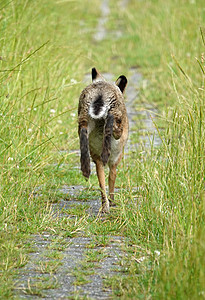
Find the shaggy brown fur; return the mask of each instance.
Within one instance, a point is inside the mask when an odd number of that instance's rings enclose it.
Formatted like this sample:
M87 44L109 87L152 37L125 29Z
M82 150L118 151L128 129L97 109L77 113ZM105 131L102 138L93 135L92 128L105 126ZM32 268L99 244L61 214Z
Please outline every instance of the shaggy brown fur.
M123 95L127 82L126 77L122 75L117 80L115 84L107 83L97 70L93 67L92 72L92 84L88 85L82 92L79 99L78 114L78 122L79 126L78 131L80 140L81 162L81 168L83 175L88 179L90 175L90 154L95 164L102 197L102 212L104 213L109 212L109 206L113 204L114 196L114 188L116 176L116 169L122 157L123 149L128 137L128 120ZM104 167L107 163L110 169L109 176L109 201L106 195Z

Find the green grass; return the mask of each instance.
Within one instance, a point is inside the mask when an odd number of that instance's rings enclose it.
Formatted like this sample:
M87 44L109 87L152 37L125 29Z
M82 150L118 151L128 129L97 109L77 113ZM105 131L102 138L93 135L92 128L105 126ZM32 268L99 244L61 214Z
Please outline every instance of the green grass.
M125 299L205 299L205 231L204 223L205 201L204 181L205 149L204 98L205 68L205 31L203 27L205 19L204 0L159 1L130 1L124 10L117 1L110 0L110 16L106 25L108 32L106 39L99 43L92 40L100 13L100 0L72 1L21 1L0 1L0 154L0 294L2 299L14 297L13 286L19 269L27 263L27 255L33 247L28 242L30 235L45 232L55 235L51 248L62 252L68 246L63 242L64 237L72 237L79 234L90 236L90 261L101 258L94 245L106 246L109 241L109 236L120 235L125 237L125 248L128 258L121 261L126 276L109 279L108 285L113 287L113 297ZM120 189L115 196L119 203L104 220L89 217L81 205L70 210L73 216L54 217L49 205L69 196L58 191L64 185L82 185L86 187L77 197L78 201L100 197L96 177L93 173L87 184L76 167L80 160L72 150L78 149L77 122L77 105L80 92L85 85L82 80L94 65L103 72L110 72L117 76L123 73L129 78L129 69L136 65L143 76L138 102L143 106L148 103L159 108L159 115L155 123L163 142L159 148L148 150L139 146L134 154L120 163L116 185ZM54 256L51 265L41 266L45 272L57 272ZM41 294L44 284L39 284L29 292ZM116 39L110 32L121 30L123 35ZM143 126L139 117L136 126L136 130ZM138 135L131 137L133 143L138 142Z
M58 288L58 283L56 278L54 277L41 277L43 276L34 278L32 282L29 280L28 279L27 286L24 290L24 294L27 295L39 297L43 297L45 296L43 291L53 289ZM18 299L18 297L17 297L14 299Z

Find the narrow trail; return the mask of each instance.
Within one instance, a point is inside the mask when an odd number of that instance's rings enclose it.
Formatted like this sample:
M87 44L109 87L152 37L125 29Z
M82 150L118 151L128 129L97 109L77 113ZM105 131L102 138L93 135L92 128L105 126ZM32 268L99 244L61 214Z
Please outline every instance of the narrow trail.
M48 248L50 254L55 253L55 247L53 250L53 240L57 236L45 233L44 234L32 236L34 251L29 254L29 261L25 267L20 270L19 277L16 286L15 292L18 296L18 299L69 299L73 299L74 295L85 296L91 299L110 299L112 292L111 288L106 288L103 282L105 277L119 274L123 277L123 268L120 263L122 259L126 254L123 250L124 238L120 236L110 236L106 246L97 245L91 250L99 254L90 269L90 274L87 274L85 282L81 279L81 283L77 282L77 272L82 271L85 258L89 261L89 247L93 240L92 236L88 237L84 235L73 237L63 238L63 243L65 247L62 251L63 256L56 270L50 273L42 270L48 260ZM154 140L154 147L161 143L153 124L152 120L157 112L155 108L145 106L145 110L138 110L138 106L136 103L139 87L142 77L136 68L131 68L128 75L129 84L126 91L126 104L130 126L130 135L134 134L132 129L135 125L135 120L136 116L140 116L143 124L140 134L140 138L146 148L150 147L150 139ZM95 199L83 201L77 199L79 195L86 188L83 186L71 186L63 185L59 191L63 194L68 195L72 200L67 201L62 199L51 206L55 216L58 217L64 216L64 211L74 206L83 205L87 207L87 214L91 216L97 216L101 204L99 199ZM103 0L101 6L102 14L97 25L96 32L93 37L95 41L100 42L106 37L108 33L105 26L110 14L109 4L109 0ZM130 139L124 152L128 156L130 151L136 151L137 144L132 144ZM110 81L115 81L112 73L104 73L103 76ZM84 77L84 83L91 83L90 74ZM122 8L127 5L128 1L124 0L120 2ZM116 37L124 33L119 31L114 33ZM43 281L44 288L40 287ZM79 151L76 151L76 155L79 155ZM61 244L61 239L58 244Z

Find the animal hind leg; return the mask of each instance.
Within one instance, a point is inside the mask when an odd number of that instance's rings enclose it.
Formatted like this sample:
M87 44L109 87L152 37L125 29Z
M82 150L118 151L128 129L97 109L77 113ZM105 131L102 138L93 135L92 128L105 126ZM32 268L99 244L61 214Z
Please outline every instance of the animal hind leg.
M104 166L107 164L109 157L111 153L111 140L113 132L113 126L114 118L112 114L108 113L107 120L106 118L104 129L103 147L102 149L101 158L102 161Z
M89 148L88 135L87 130L87 126L86 126L79 128L80 144L80 149L81 155L80 159L81 163L81 170L83 174L86 178L89 178L91 172L90 167L90 159Z

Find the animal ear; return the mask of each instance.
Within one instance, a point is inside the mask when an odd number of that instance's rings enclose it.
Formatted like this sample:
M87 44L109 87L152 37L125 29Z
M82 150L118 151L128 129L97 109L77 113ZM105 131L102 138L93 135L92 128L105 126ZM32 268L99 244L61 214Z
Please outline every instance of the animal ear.
M98 72L96 68L92 68L92 81L95 81L104 80L104 79L100 73Z
M123 75L121 75L116 81L116 85L118 86L122 93L124 93L127 83L127 78Z

